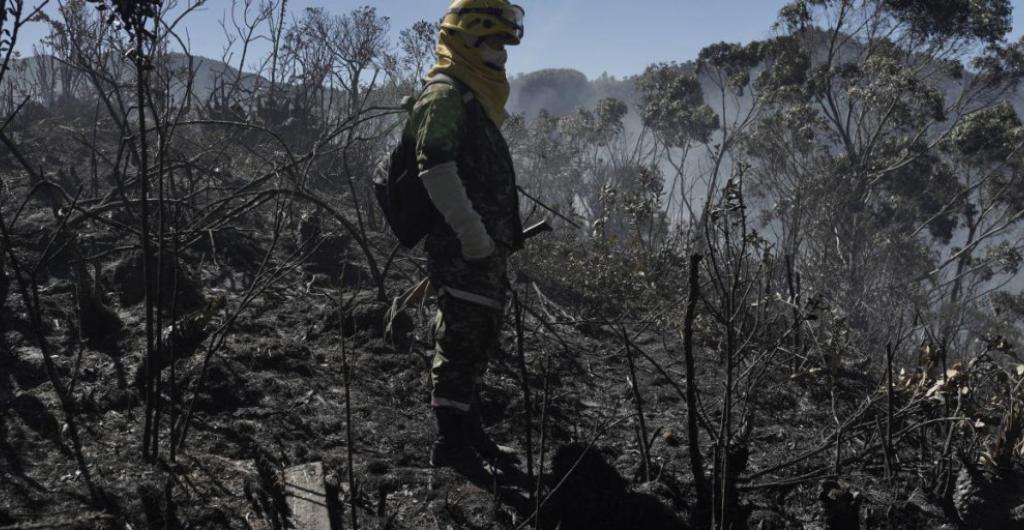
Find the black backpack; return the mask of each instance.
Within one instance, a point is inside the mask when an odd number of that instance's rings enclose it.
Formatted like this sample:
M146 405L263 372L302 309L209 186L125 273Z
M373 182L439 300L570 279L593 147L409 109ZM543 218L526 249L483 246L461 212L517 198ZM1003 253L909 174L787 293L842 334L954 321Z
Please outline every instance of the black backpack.
M406 136L404 127L402 139L390 155L386 175L382 172L374 181L375 194L387 223L401 244L407 248L412 248L429 233L440 214L436 209L419 177L415 140ZM473 100L473 94L469 88L458 80L442 74L436 74L424 85L423 90L434 84L443 83L454 86L459 92L465 104ZM406 106L410 113L406 125L411 117L411 106Z

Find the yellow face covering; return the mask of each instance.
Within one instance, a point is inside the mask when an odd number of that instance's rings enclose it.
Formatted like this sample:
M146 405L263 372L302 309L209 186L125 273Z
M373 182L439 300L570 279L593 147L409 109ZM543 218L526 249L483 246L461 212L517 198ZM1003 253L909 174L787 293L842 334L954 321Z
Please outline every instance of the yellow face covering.
M456 78L469 86L491 120L500 128L505 120L505 105L509 96L510 88L506 73L486 65L483 60L479 48L468 46L461 37L446 29L442 29L437 50L438 62L427 74L428 79L439 73Z

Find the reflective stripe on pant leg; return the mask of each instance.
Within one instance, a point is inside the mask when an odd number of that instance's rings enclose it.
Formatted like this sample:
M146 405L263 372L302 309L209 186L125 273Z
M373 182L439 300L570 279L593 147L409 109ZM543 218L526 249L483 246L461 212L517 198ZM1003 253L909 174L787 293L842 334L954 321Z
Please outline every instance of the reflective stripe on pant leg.
M436 396L432 398L431 406L437 408L443 407L444 408L453 408L463 412L469 412L471 409L471 404Z

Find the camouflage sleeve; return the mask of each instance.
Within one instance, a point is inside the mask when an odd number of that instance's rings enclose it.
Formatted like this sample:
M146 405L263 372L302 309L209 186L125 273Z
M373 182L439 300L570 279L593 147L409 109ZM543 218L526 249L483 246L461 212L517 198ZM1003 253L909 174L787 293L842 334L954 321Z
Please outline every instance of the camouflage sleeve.
M421 172L443 163L456 161L465 125L465 110L461 96L457 89L447 84L438 83L428 87L416 102L412 116L413 129L416 139L416 151L418 167Z

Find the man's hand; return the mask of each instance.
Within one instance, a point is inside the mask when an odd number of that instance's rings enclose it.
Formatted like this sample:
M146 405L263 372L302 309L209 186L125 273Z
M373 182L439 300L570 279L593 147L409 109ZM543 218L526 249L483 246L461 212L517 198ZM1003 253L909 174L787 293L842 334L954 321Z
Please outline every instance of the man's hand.
M385 322L390 323L398 313L408 307L421 304L428 298L434 295L435 291L428 278L424 278L415 286L407 291L401 296L394 299L392 306L386 315ZM546 219L533 225L523 230L523 235L527 240L542 233L552 231L553 229Z

